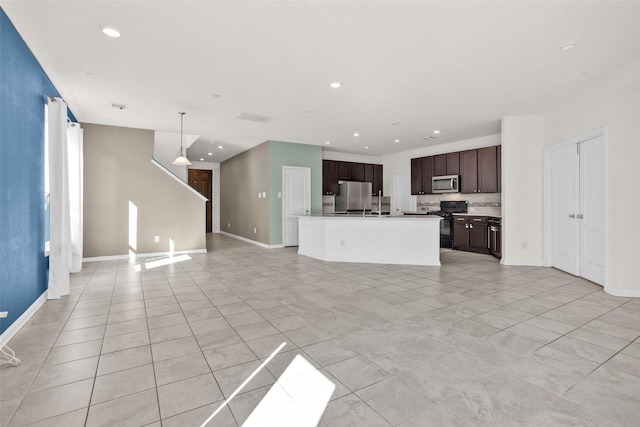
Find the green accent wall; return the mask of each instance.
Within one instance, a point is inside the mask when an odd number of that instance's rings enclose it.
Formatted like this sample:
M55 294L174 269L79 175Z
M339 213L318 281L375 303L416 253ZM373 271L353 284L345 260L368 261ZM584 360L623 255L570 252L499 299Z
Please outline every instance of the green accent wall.
M282 245L282 198L278 197L278 193L282 193L282 166L307 167L311 168L311 214L322 214L322 147L311 145L273 141L269 141L269 189L268 193L269 201L269 245Z

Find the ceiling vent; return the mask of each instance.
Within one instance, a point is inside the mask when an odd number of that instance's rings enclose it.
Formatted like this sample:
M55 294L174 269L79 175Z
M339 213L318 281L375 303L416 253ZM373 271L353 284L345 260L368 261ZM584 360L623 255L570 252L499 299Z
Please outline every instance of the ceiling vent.
M271 121L271 118L269 117L258 115L257 114L245 113L244 112L239 114L235 117L235 119L242 120L264 123Z
M123 110L127 108L127 105L125 104L121 104L113 103L111 104L112 108L117 108L115 109Z
M566 86L586 80L591 77L585 73L580 72L576 72L571 74L551 80L551 83L557 86L561 87Z

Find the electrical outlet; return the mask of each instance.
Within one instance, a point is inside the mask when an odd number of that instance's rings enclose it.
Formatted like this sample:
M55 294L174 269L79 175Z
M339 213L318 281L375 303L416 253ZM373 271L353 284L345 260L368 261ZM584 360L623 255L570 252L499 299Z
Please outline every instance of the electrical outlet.
M160 238L159 236L155 236L154 238L154 242L156 243L160 242Z
M3 311L1 312L0 313L0 318L6 318L8 316L8 312L7 311Z

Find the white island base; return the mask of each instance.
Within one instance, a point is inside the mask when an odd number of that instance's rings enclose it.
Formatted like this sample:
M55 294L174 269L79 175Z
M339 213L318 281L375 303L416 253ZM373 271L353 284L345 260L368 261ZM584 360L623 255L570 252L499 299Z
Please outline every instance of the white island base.
M299 221L299 254L325 261L436 266L440 266L440 216L414 217L400 216L380 217L370 216L366 217L346 216L300 216Z

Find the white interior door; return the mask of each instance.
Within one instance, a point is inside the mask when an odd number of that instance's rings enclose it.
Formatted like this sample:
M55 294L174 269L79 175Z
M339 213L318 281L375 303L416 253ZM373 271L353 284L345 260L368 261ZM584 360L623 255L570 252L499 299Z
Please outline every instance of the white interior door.
M283 242L284 246L298 246L298 217L302 215L306 215L310 214L311 200L311 191L310 180L311 172L310 168L283 166Z
M551 155L551 187L552 225L552 266L575 275L579 275L579 223L576 217L579 209L578 192L578 170L579 166L576 146L572 144L554 150Z
M579 213L580 235L580 275L585 278L603 286L605 278L605 201L605 194L604 145L603 140L600 136L583 142L579 144L580 156L580 206Z
M605 150L603 136L599 135L582 141L554 148L551 152L551 176L550 180L551 206L551 257L552 266L602 285L605 281L606 233L605 206L606 199Z

